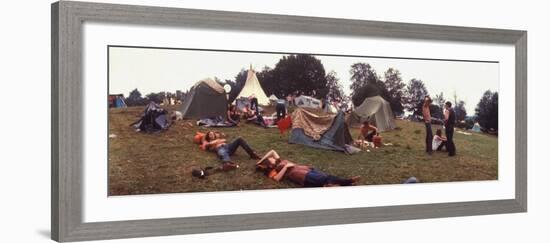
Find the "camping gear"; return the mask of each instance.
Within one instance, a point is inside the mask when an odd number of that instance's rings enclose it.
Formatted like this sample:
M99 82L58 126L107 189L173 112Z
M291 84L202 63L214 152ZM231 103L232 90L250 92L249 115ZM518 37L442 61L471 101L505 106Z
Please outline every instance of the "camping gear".
M329 102L327 102L326 106L325 104L324 112L332 114L336 114L338 111L338 109L334 105Z
M237 110L241 112L245 112L247 106L249 106L250 108L251 103L249 98L245 97L240 97L235 100L235 105ZM258 113L260 113L264 110L262 108L258 106Z
M335 115L317 115L304 109L299 108L294 111L291 116L293 121L292 128L298 128L302 129L305 134L306 135L313 138L315 140L319 140L322 134L330 128L333 122Z
M477 121L472 128L471 131L473 132L477 132L477 133L481 132L481 128L479 123Z
M193 177L196 177L200 179L205 179L207 175L208 176L212 174L212 170L215 168L211 166L209 166L204 168L200 168L202 167L192 169L192 173L191 173ZM219 171L219 168L218 169Z
M130 125L135 127L138 131L150 133L158 132L169 129L170 123L167 115L167 111L163 109L157 104L154 102L150 102L146 107L140 119Z
M124 95L122 94L117 94L113 95L109 95L108 97L109 107L112 108L126 108L127 106L124 100Z
M382 146L382 136L378 135L375 135L373 138L373 142L375 147L377 148Z
M272 102L275 102L280 99L278 98L273 94L271 95L270 95L268 99Z
M292 113L292 128L289 143L294 144L300 144L316 148L323 149L345 152L347 152L345 145L351 145L352 141L353 141L345 120L344 112L340 111L336 116L332 115L319 116L299 108ZM313 136L307 135L312 134Z
M403 184L410 184L419 183L420 181L415 177L410 177L404 181L403 180Z
M292 123L291 116L288 116L282 119L277 122L277 126L280 131L281 134L285 134L283 133L290 128Z
M366 120L373 121L379 132L381 132L394 129L396 127L392 110L390 104L380 96L367 97L360 106L356 107L354 111L351 113L347 119L347 124L353 127L358 126Z
M269 105L269 99L265 93L256 75L256 72L252 69L251 65L249 70L248 70L246 82L245 83L238 96L236 97L250 97L252 96L258 99L258 103L261 105Z
M322 105L321 101L315 98L308 96L302 95L300 96L295 98L294 101L295 105L301 108L308 108L317 109L321 109Z
M192 87L186 96L181 109L180 110L183 115L183 118L192 119L196 119L216 117L220 116L226 119L227 107L227 99L225 91L222 86L212 79L206 79L198 82Z
M233 123L226 123L224 118L219 116L218 117L210 118L203 118L197 121L197 125L199 126L210 127L233 127L237 125Z

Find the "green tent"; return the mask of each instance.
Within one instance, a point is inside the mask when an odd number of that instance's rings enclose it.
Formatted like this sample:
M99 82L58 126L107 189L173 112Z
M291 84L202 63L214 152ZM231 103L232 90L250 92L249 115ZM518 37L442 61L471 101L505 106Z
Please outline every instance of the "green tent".
M222 86L212 79L206 79L198 82L190 89L183 102L181 110L184 119L197 119L219 117L226 118L227 104L228 104L226 94Z

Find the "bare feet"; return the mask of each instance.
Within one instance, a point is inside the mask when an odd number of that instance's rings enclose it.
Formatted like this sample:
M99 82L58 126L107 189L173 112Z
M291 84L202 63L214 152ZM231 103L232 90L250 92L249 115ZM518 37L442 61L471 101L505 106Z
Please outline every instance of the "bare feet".
M227 162L222 165L222 171L226 171L233 170L238 168L240 167L236 164L232 162Z
M354 185L358 182L360 181L361 177L359 176L355 176L351 178L352 184L353 185Z

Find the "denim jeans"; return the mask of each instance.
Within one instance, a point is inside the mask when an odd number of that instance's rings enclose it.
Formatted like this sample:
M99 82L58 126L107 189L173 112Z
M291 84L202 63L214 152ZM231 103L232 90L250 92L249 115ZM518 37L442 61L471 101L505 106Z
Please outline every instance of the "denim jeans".
M217 153L220 158L223 162L231 162L231 155L233 155L239 147L241 147L246 151L248 155L252 157L254 156L254 152L250 147L245 140L239 137L231 142L232 143L222 145L217 149Z
M306 187L322 187L326 185L331 184L343 186L349 186L354 182L350 179L345 179L331 175L313 169L306 174L304 185Z
M456 150L455 145L453 140L454 132L454 125L446 125L445 130L447 141L446 147L449 154L449 156L453 156L456 154Z
M431 123L425 122L426 134L426 141L425 139L426 147L426 152L432 152L432 147L433 135L431 125Z

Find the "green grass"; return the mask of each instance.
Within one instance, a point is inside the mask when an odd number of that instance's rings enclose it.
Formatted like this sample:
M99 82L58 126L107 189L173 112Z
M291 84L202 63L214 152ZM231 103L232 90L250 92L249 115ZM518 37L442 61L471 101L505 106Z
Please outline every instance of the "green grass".
M223 128L218 130L227 134L229 141L239 136L245 138L260 155L274 148L284 158L303 164L310 165L322 171L343 177L362 176L360 184L367 185L399 183L413 175L423 182L439 182L485 180L497 180L498 164L498 141L496 137L483 134L466 135L455 133L455 142L457 149L457 156L449 158L445 152L435 152L431 156L424 153L424 129L422 123L396 120L399 129L382 133L384 143L392 143L393 145L361 152L351 156L338 152L316 149L300 145L288 144L288 134L281 136L277 129L264 129L254 125L245 124L236 128ZM109 134L116 134L116 138L109 138L109 195L125 195L159 193L218 191L260 189L285 188L297 187L289 182L275 182L265 177L254 169L255 161L249 158L240 148L232 158L241 166L238 170L214 174L203 180L191 176L191 170L197 167L216 166L220 164L214 153L201 151L192 141L196 131L205 131L203 127L189 126L193 121L178 121L167 131L156 134L145 134L137 132L128 125L137 120L143 109L141 106L124 109L109 109ZM358 128L351 128L352 136L357 137ZM177 107L168 107L169 111ZM434 131L440 126L433 126Z

